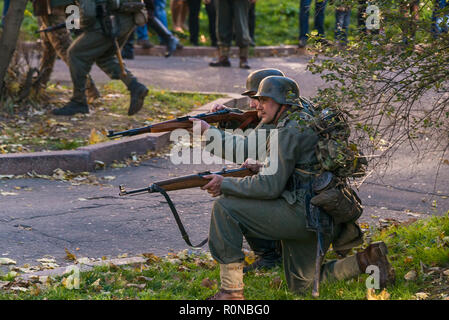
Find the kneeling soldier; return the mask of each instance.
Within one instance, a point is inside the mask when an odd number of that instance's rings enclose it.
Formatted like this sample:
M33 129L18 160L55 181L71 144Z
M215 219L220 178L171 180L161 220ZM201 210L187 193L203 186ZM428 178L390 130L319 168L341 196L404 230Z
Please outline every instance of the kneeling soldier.
M299 87L295 81L285 77L271 76L262 80L256 95L260 102L258 109L263 124L276 124L276 129L270 133L270 138L278 141L277 151L271 151L257 175L240 178L224 178L218 175L210 175L211 181L204 187L213 196L221 196L213 205L209 236L209 248L213 258L219 262L220 268L221 289L211 298L220 300L243 299L243 267L244 255L242 251L243 236L272 240L281 240L284 270L287 283L290 290L299 294L311 287L314 279L317 248L317 238L315 232L307 230L306 211L306 198L308 194L310 180L313 176L297 172L296 167L312 166L318 163L315 153L315 147L319 139L314 130L299 122L289 119L287 110L293 113L300 113ZM367 249L352 256L322 264L321 269L321 280L342 279L353 277L365 272L369 264L379 266L380 276L380 286L384 287L388 282L393 280L393 272L386 256L387 248L383 242L371 244ZM342 224L334 226L333 235L324 235L324 248L328 248L332 242L344 248L340 230L346 226ZM356 239L348 239L346 246L350 242L360 244ZM290 188L293 176L296 183L295 188ZM271 170L277 162L277 171ZM250 168L257 171L257 165Z

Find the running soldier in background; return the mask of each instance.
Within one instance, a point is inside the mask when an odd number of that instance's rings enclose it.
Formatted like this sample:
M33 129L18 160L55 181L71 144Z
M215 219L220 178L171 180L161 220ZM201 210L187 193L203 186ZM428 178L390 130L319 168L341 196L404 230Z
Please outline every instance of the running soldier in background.
M71 34L65 27L51 32L41 32L42 48L42 55L39 70L39 81L35 82L35 87L45 88L50 79L57 56L69 66L68 55L68 49L72 42ZM38 22L40 30L60 24L66 21L65 7L71 4L74 4L74 0L33 0L34 8L34 14L38 16ZM100 93L96 87L94 82L90 75L87 75L86 82L86 95L89 103L100 97Z

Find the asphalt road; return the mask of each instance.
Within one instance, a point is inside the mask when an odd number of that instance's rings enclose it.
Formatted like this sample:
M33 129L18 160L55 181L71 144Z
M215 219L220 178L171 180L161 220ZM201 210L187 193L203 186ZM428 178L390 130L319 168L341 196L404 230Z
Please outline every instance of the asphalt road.
M69 182L40 179L24 179L0 180L0 257L7 257L16 260L20 266L24 263L37 264L36 259L49 255L54 256L61 265L66 264L64 248L68 249L79 257L113 257L126 253L132 255L149 252L159 255L187 248L164 199L160 194L147 194L130 197L118 197L118 185L123 184L130 188L139 188L159 180L206 170L219 170L223 166L173 165L168 158L154 158L136 167L102 170L94 173L103 182L104 186L86 185L74 186ZM416 162L412 156L414 151L404 148L398 152L387 170L369 177L362 186L359 193L365 208L361 221L376 225L380 219L391 218L403 221L413 218L427 217L432 214L443 214L449 210L449 171L447 165L443 165L436 180L438 153L428 153L422 161ZM213 69L207 66L209 58L155 57L140 57L127 63L132 70L145 84L178 90L201 91L240 92L249 71L236 68ZM198 189L190 189L171 193L193 242L197 243L207 236L213 199L205 192ZM284 58L250 59L252 68L277 67L298 81L304 96L312 96L321 80L305 70L307 59L303 56ZM63 82L69 81L67 69L59 60L52 80ZM92 74L97 83L108 80L95 66ZM106 176L115 176L113 180L102 180ZM237 65L237 60L233 60L233 65Z

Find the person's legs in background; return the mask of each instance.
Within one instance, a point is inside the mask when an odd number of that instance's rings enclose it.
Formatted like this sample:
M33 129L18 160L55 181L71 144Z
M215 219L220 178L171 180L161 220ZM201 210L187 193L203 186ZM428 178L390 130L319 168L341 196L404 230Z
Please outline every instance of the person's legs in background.
M314 25L318 32L318 35L322 38L326 37L325 36L324 26L325 12L327 1L328 0L316 0L315 14Z
M137 44L141 46L144 49L148 49L154 46L149 42L148 30L147 25L143 25L145 26L139 26L136 28L137 38Z
M189 16L188 21L190 37L190 43L195 46L199 45L198 41L199 33L199 15L201 7L201 1L203 0L187 0L187 2L189 9Z
M128 39L125 43L123 47L121 52L123 60L124 59L133 60L134 58L134 48L135 34L136 32L135 31L131 33Z
M336 16L335 37L336 41L337 39L338 45L345 46L347 45L347 38L348 30L350 19L350 15L351 11L349 7L339 7L337 8L336 9Z
M253 46L255 46L255 31L256 13L255 7L256 3L254 2L255 3L250 3L248 17L248 24L251 41L250 45Z
M209 33L211 41L211 46L216 47L218 46L217 42L216 29L216 15L215 0L205 0L205 6L208 17L209 23Z
M10 0L4 0L4 4L1 20L0 27L3 27L3 21L8 11L10 3Z
M299 47L305 47L307 44L308 35L309 31L309 14L310 10L311 0L300 0L300 4L299 23Z
M444 32L448 32L449 16L448 11L449 10L445 9L449 5L449 1L445 0L436 0L435 2L434 9L432 15L432 22L431 31L432 35L436 40L440 34ZM444 14L440 11L444 9L446 14Z
M154 15L167 29L168 27L167 15L166 10L166 0L155 0L153 1L154 7ZM159 41L161 45L166 45L164 38L158 35Z

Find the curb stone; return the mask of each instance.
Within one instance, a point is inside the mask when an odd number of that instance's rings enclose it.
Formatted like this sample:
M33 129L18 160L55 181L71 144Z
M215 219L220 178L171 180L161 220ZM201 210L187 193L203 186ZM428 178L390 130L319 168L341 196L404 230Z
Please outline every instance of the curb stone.
M282 46L259 46L250 49L250 57L262 57L285 56L289 56L297 54L307 54L307 50L299 48L295 45L286 45ZM173 54L173 56L179 56L183 57L194 56L217 57L218 53L217 48L213 47L205 47L185 46L182 50L176 50ZM166 50L165 46L157 45L149 49L145 49L137 47L134 48L135 55L144 56L164 56ZM239 47L231 47L230 53L231 57L239 57Z
M300 48L296 45L280 45L278 46L258 46L250 48L250 54L249 58L256 57L268 57L279 56L304 55L308 54L306 49ZM173 53L173 56L187 57L194 56L215 57L218 55L218 51L216 47L206 46L184 46L183 49L177 50ZM139 46L135 46L134 53L139 56L164 56L166 51L166 46L156 45L154 47L147 49L140 48ZM38 49L40 44L36 42L24 42L22 46L25 50ZM233 46L230 51L231 57L239 57L239 47Z
M95 171L96 161L100 161L107 165L111 164L114 160L122 160L128 158L132 153L139 154L145 154L148 150L157 151L169 144L170 140L170 132L164 132L162 133L151 133L128 137L78 148L74 150L55 151L27 153L19 153L0 155L0 175L19 175L26 174L33 171L38 174L42 174L51 175L55 169L69 170L73 172ZM224 104L233 108L241 108L248 104L248 98L235 94L227 94L228 98L220 98L209 103L196 108L187 115L193 115L201 113L208 112L214 104Z

